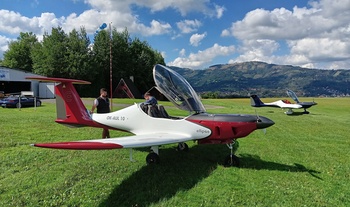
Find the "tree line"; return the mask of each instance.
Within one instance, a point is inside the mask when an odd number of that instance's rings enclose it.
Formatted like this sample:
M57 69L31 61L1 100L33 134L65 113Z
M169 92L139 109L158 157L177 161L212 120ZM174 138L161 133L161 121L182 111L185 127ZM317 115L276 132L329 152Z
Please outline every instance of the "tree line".
M19 69L45 76L86 80L91 82L91 85L79 85L75 87L82 96L91 97L98 95L99 88L106 87L109 91L110 85L110 50L112 54L112 85L113 91L121 78L128 78L133 75L135 85L142 93L151 88L154 84L152 76L152 69L155 64L161 64L165 65L164 59L160 53L152 48L146 41L142 41L138 38L131 39L127 29L121 32L117 32L115 28L110 32L103 29L95 35L93 43L90 40L84 27L81 27L79 31L74 29L67 34L61 27L52 28L51 33L44 33L42 41L38 41L36 35L31 32L20 33L16 41L10 41L8 49L4 54L4 58L0 63L4 67Z

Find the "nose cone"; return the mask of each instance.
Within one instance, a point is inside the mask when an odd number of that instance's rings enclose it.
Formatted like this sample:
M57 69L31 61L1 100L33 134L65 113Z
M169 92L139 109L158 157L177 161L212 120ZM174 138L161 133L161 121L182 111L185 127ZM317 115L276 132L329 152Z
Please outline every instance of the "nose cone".
M267 128L275 124L273 121L265 117L261 116L259 116L257 122L257 127L258 129L262 129Z

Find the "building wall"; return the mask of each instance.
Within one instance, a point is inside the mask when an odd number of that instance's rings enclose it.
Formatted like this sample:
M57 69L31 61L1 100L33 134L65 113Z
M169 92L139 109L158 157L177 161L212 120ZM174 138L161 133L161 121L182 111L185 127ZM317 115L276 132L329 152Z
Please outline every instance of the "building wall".
M29 80L25 79L26 77L31 76L37 76L42 77L42 76L32 73L20 70L7 68L5 67L0 67L0 90L4 90L5 93L9 93L9 91L14 92L21 92L21 90L24 86L22 85L28 85L26 84L22 84L22 82L26 82L31 83L30 86L29 90L33 91L36 97L37 96L39 95L39 82L34 80ZM21 87L16 88L16 85Z

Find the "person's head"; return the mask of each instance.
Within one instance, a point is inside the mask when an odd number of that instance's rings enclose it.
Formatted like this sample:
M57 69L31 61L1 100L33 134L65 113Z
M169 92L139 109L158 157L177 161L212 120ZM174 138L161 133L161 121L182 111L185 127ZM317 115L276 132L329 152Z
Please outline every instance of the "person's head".
M148 92L144 94L144 97L147 101L150 97L150 93Z
M100 95L103 97L107 97L107 90L105 88L101 88L100 91Z

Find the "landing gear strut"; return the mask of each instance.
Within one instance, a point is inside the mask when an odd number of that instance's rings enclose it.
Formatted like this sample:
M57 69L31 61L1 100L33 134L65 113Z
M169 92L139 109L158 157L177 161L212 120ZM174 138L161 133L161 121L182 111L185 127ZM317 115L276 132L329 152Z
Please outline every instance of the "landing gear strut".
M303 114L309 114L311 112L307 111L304 107L304 111Z
M176 149L178 150L176 151L183 151L187 152L188 150L189 149L187 144L183 142L179 143L178 144L178 145Z
M227 145L230 150L230 154L225 158L224 165L229 167L230 166L239 167L240 163L239 158L233 153L237 150L238 146L238 142L235 140L233 140L232 143L228 144Z

